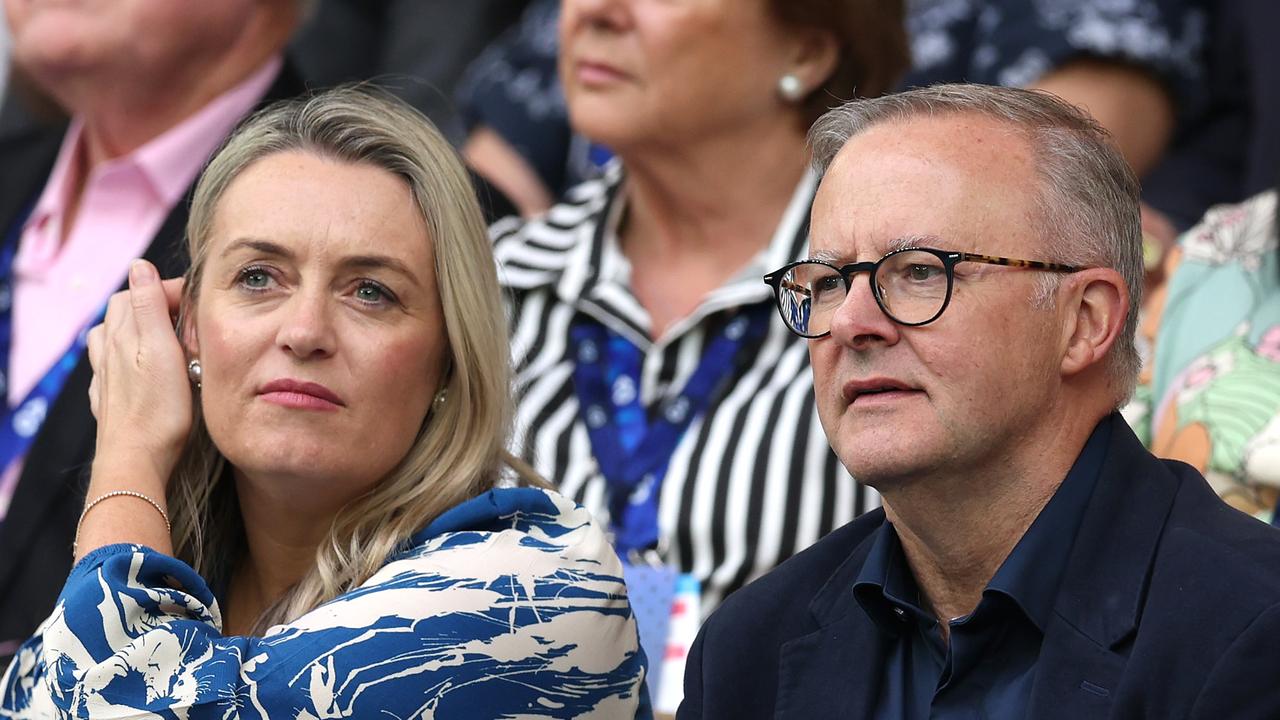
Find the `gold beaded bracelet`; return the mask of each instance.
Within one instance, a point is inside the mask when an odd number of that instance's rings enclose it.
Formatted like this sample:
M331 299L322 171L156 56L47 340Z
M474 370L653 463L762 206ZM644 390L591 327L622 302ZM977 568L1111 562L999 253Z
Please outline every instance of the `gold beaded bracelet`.
M147 502L159 512L166 525L166 531L171 532L172 528L170 520L166 512L158 502L143 494L128 490L118 490L106 493L87 503L81 514L77 523L75 537L73 541L73 556L77 554L78 548L78 539L81 527L86 516L95 506L104 501L114 497L133 497Z

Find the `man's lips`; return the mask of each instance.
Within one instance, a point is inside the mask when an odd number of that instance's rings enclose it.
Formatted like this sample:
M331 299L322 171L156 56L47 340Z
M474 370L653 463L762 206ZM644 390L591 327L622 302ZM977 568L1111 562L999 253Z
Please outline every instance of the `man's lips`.
M286 378L274 380L261 386L258 391L258 395L271 402L291 407L315 409L335 409L346 405L345 401L337 394L321 384Z
M852 404L860 400L866 401L872 398L881 397L888 399L905 395L903 394L922 392L919 388L913 387L904 382L890 378L878 377L851 380L842 385L842 397L847 404Z

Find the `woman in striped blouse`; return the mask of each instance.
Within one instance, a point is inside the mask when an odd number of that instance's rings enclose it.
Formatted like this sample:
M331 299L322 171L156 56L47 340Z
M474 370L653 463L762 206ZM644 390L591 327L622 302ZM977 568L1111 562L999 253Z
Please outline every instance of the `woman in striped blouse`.
M520 487L499 486L499 474L523 465L504 454L510 406L508 355L498 285L480 211L462 166L444 139L416 112L387 96L347 89L271 107L248 122L213 159L195 189L188 231L192 263L187 279L161 282L153 266L139 260L87 342L94 373L89 400L98 423L97 452L78 535L77 562L51 616L19 651L0 685L0 717L334 718L339 717L648 717L643 660L618 561L590 514L527 477ZM181 305L177 336L169 316Z
M774 317L764 272L803 255L815 177L806 170L805 129L828 104L853 95L887 92L908 63L901 2L880 0L705 0L674 3L562 0L560 26L560 72L574 129L617 155L605 178L578 186L540 219L501 221L492 227L502 282L510 291L517 376L519 451L564 492L607 519L622 554L654 552L700 579L706 607L874 503L831 454L814 410L807 349Z

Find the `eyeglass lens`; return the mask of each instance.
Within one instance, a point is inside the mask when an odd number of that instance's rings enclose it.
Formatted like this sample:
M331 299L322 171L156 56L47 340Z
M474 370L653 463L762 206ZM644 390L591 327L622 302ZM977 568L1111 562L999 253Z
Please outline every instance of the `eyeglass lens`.
M877 264L872 281L879 302L889 316L901 324L916 324L927 322L939 314L948 299L948 270L940 257L925 251L908 250L888 255ZM793 331L811 337L828 333L834 313L843 303L849 291L849 282L833 267L819 262L805 262L790 268L780 279L778 302L784 318Z

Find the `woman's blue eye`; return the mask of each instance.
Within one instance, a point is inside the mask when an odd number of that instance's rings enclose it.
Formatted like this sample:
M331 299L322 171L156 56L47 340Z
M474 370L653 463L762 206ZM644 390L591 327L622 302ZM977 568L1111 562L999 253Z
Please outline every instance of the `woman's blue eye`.
M362 302L373 304L381 303L390 299L390 294L382 287L374 283L368 282L364 282L355 290L355 297Z
M242 271L240 275L240 282L246 287L252 289L264 289L271 283L271 277L266 271L258 268L249 268Z

